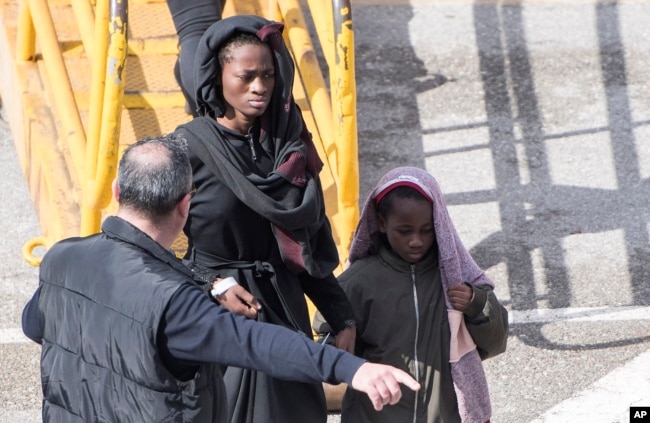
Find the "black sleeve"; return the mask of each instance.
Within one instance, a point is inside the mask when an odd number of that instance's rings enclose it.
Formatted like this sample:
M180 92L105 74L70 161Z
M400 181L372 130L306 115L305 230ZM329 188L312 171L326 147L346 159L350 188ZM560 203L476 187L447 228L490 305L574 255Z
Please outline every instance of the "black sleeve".
M22 313L22 325L23 333L29 338L38 344L42 344L42 338L43 334L40 319L40 314L38 305L40 296L41 286L39 286L32 298L25 306Z
M306 272L302 272L298 276L304 292L311 300L335 333L337 333L347 327L355 325L354 313L345 293L333 274L321 279L315 278Z
M491 287L479 286L472 286L474 293L472 300L464 310L466 326L474 341L477 345L478 351L482 359L493 357L504 352L506 348L509 331L508 315L507 311L499 302Z
M258 322L236 315L213 303L198 289L193 285L185 284L172 296L159 330L158 344L161 354L165 352L172 365L177 361L187 366L193 363L212 363L253 369L269 374L275 378L314 383L324 381L335 384L342 382L351 383L351 379L364 361L333 347L317 344L305 336L280 326Z

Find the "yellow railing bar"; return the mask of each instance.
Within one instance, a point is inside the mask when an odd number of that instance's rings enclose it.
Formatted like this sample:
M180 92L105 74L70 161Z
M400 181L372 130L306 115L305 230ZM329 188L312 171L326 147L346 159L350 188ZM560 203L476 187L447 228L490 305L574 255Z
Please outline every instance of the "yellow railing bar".
M104 103L102 117L102 128L98 158L98 188L95 192L94 198L98 204L99 208L105 208L111 200L110 184L116 173L118 158L118 151L124 91L126 76L126 62L128 51L127 31L128 25L128 0L111 0L110 39L106 72Z
M155 92L149 91L132 91L134 92L125 91L123 95L123 106L127 109L155 109L178 108L183 108L186 102L185 98L180 91ZM75 94L80 112L89 111L89 107L90 97L89 93L77 91ZM88 140L92 139L88 130Z
M331 1L317 0L307 0L311 14L311 17L316 30L316 35L322 48L323 54L329 69L333 68L335 63L334 54L335 56L333 29L334 31L333 16L333 5Z
M91 64L91 76L89 110L88 127L88 141L86 151L86 177L81 181L83 194L81 205L81 219L80 230L81 234L90 234L96 232L101 220L101 213L90 200L94 191L98 188L95 182L95 176L97 172L99 142L101 133L105 86L107 56L108 52L109 12L109 0L98 0L95 15L94 40L93 49L97 51Z
M358 141L357 134L354 41L350 0L333 0L335 62L335 66L330 71L332 98L337 100L332 102L332 111L335 120L338 169L339 186L337 191L338 195L340 220L338 220L340 241L342 251L348 252L359 215L358 205L359 199Z
M50 80L54 99L63 126L68 148L78 180L84 175L84 154L86 141L84 128L79 114L73 94L72 86L66 70L54 25L50 14L48 5L46 0L28 0L29 7L33 23L41 49L44 64Z
M99 142L93 142L93 140L99 140L101 129L101 121L103 106L105 86L106 66L108 48L109 8L109 0L98 0L95 18L94 40L95 58L91 64L91 76L88 127L88 140L92 140L87 144L86 157L87 166L86 173L88 178L95 176L97 165L97 151L99 146ZM86 196L89 190L89 184L84 185L84 196Z
M118 161L119 139L125 80L125 67L128 50L127 34L128 20L128 0L110 0L110 16L108 28L109 37L108 50L106 56L103 101L101 109L101 128L97 144L89 148L94 157L89 154L89 161L94 161L96 165L93 173L88 173L86 179L87 189L84 194L84 207L82 211L82 219L81 236L88 235L99 231L101 222L101 211L109 205L111 198L110 183L115 176Z
M35 53L35 39L36 35L29 6L27 2L24 1L19 4L19 13L17 37L17 50L16 48L17 61L21 62L24 61L30 61L34 59Z
M31 162L28 167L37 167L36 171L29 171L32 175L37 172L39 176L29 180L33 200L40 211L38 218L45 229L46 235L28 241L23 248L23 257L30 265L39 265L41 259L34 256L32 250L38 246L47 248L59 239L78 234L79 222L72 210L76 210L77 200L64 155L57 146L47 142L41 145L40 140L46 139L56 132L55 124L49 113L45 112L44 100L38 102L27 102L29 108L24 111L29 116L38 116L38 119L30 118L28 124L30 141L29 146L30 151L29 155Z
M279 6L278 5L278 0L267 0L267 7L266 5L268 19L272 19L273 20L278 21L277 17L278 17Z
M93 35L95 34L94 15L93 7L89 0L71 0L71 3L80 33L81 40L84 47L85 52L89 59L93 59L95 55L99 52L94 49L94 44L93 40L96 40Z
M278 3L288 31L288 39L306 91L320 137L326 147L327 161L334 177L337 188L337 210L335 223L339 237L339 250L342 260L346 259L359 214L358 205L359 178L358 167L358 150L356 116L356 95L354 57L354 44L350 0L334 0L330 3L316 0L309 0L310 11L321 42L330 72L330 87L331 97L328 92L298 0L279 0Z
M297 0L279 0L278 4L283 15L289 41L296 63L299 68L301 76L314 118L317 128L309 129L317 130L324 145L334 146L334 138L333 119L331 109L331 100L317 58L310 35L307 29L305 20ZM328 157L323 158L329 165L336 181L337 169L335 156L331 156L335 149L331 149L327 153Z

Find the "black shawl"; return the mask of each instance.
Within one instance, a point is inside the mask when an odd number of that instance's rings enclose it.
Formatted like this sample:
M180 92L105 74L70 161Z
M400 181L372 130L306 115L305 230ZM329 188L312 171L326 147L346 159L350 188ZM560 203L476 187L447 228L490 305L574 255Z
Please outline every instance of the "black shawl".
M181 126L187 134L190 148L242 202L265 218L271 223L283 260L289 269L296 273L304 271L317 278L325 277L335 269L339 262L338 254L325 211L323 194L318 175L322 165L313 144L312 139L304 124L301 113L292 96L294 69L292 58L282 39L283 24L272 22L257 16L240 15L232 17L210 27L203 36L197 48L195 66L196 97L199 113L203 116ZM271 103L267 110L259 119L259 139L274 158L274 170L264 178L242 167L239 161L231 159L232 148L214 119L226 112L221 91L213 82L216 75L220 75L218 52L222 43L238 32L252 33L268 44L273 50L276 80Z

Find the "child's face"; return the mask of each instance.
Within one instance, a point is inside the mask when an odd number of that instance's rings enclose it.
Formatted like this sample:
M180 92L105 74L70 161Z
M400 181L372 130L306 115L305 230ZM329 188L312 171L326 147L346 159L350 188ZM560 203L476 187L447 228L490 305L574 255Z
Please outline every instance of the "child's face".
M272 55L269 47L257 45L243 45L235 48L232 52L232 60L224 64L221 77L222 81L223 96L226 103L226 114L234 116L236 120L248 123L264 113L270 102L275 82L275 75Z
M428 201L408 198L394 201L390 212L386 217L379 215L379 221L380 231L386 235L392 250L408 263L415 263L422 259L432 246L435 238L432 216L432 205Z

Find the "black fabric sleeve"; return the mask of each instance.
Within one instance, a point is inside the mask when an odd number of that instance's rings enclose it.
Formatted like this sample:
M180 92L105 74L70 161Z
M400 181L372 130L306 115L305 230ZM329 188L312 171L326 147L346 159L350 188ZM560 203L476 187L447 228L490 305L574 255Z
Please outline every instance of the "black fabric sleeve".
M41 286L39 286L32 298L25 306L22 313L22 325L23 333L30 339L39 344L42 344L42 335L43 337L42 328L40 322L40 315L38 305L40 296Z
M298 276L304 292L311 300L335 333L337 333L345 328L356 324L353 311L345 293L333 274L321 279L313 277L306 272L302 272Z
M159 330L158 346L170 371L177 375L179 365L187 367L193 364L210 363L254 369L266 373L275 378L313 383L324 381L333 384L343 382L350 383L355 373L365 361L332 347L318 344L303 335L280 326L257 322L235 314L211 302L200 290L187 283L177 291L170 301Z
M472 286L474 293L472 300L464 310L466 326L469 332L477 346L481 359L486 359L502 353L506 350L507 341L509 332L508 313L506 309L500 304L492 288L484 286Z

